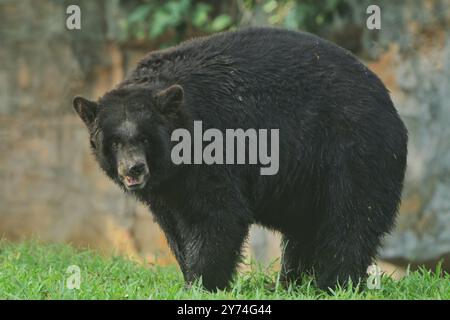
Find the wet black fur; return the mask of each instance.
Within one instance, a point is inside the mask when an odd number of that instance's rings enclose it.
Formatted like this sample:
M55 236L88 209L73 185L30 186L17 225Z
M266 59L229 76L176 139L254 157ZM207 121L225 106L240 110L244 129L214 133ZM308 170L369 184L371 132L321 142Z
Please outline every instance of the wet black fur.
M319 287L328 288L351 279L355 282L364 277L368 266L376 254L382 236L392 228L400 200L407 155L407 132L392 103L387 90L377 76L347 51L310 34L267 28L254 28L192 40L166 50L152 52L140 62L130 76L99 100L90 129L97 158L105 172L118 183L112 143L116 126L126 117L138 124L140 134L135 141L146 148L151 177L146 187L134 194L149 207L163 230L188 283L200 277L206 289L225 288L232 277L251 224L257 223L282 233L284 250L282 260L283 281L299 280L303 272L314 272ZM203 120L203 128L253 128L280 128L280 165L278 175L261 177L258 165L173 165L170 159L170 133L177 127L191 128L193 120ZM184 99L179 107L164 109L155 94L176 83L184 89Z

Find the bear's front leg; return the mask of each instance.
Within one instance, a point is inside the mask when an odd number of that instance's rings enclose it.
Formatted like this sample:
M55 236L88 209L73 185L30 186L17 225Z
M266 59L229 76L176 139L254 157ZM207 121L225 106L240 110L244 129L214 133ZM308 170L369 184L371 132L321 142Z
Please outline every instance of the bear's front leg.
M178 263L183 274L187 273L186 272L185 259L184 253L183 242L181 238L180 228L178 224L180 219L176 215L173 210L170 209L166 206L160 204L155 211L154 209L155 217L156 221L163 231L165 235L168 244Z
M181 235L183 239L185 271L184 273L185 281L189 284L200 278L206 290L212 291L226 288L232 278L238 263L241 257L241 251L243 243L248 234L249 224L237 211L230 211L216 208L215 210L201 216L201 218L183 228L183 234Z

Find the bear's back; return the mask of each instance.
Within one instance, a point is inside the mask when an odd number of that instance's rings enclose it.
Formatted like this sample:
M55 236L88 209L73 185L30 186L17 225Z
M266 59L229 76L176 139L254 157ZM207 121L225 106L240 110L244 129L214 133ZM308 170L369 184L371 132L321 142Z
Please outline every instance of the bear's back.
M301 102L305 107L311 99L331 100L338 104L341 97L364 95L374 92L384 95L383 99L388 98L387 92L379 79L365 66L348 51L311 34L274 28L248 28L238 31L221 33L206 37L202 37L186 41L172 48L152 52L142 59L133 72L119 86L143 83L156 90L178 83L184 86L186 93L207 99L211 105L216 102L238 104L247 99L246 107L251 108L257 103L261 109L269 102L274 109L287 100L299 102L289 106L283 105L283 109L298 106Z
M156 91L174 84L184 86L186 105L194 119L202 120L205 127L226 128L238 127L247 128L284 128L284 131L290 132L289 128L298 133L298 127L307 127L313 130L333 130L334 124L345 123L349 126L358 127L368 121L383 121L390 126L398 126L398 116L386 89L377 76L348 51L311 34L274 28L250 28L232 32L226 32L187 41L168 49L151 52L141 61L133 72L121 85L143 84Z

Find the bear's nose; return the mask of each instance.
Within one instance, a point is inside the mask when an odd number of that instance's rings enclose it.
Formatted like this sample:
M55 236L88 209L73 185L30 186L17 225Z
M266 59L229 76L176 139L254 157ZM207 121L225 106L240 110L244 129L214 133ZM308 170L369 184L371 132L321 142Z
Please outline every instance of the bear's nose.
M141 175L144 171L146 166L145 163L139 162L137 163L132 165L129 169L129 174L136 177L137 176Z

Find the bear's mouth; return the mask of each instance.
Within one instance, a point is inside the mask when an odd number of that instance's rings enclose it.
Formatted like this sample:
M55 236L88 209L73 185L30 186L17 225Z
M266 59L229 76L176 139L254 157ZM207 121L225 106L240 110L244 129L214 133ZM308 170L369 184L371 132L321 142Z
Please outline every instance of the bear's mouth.
M147 175L141 175L138 177L128 176L124 176L123 175L122 180L126 188L131 191L141 189L145 187L147 180Z

